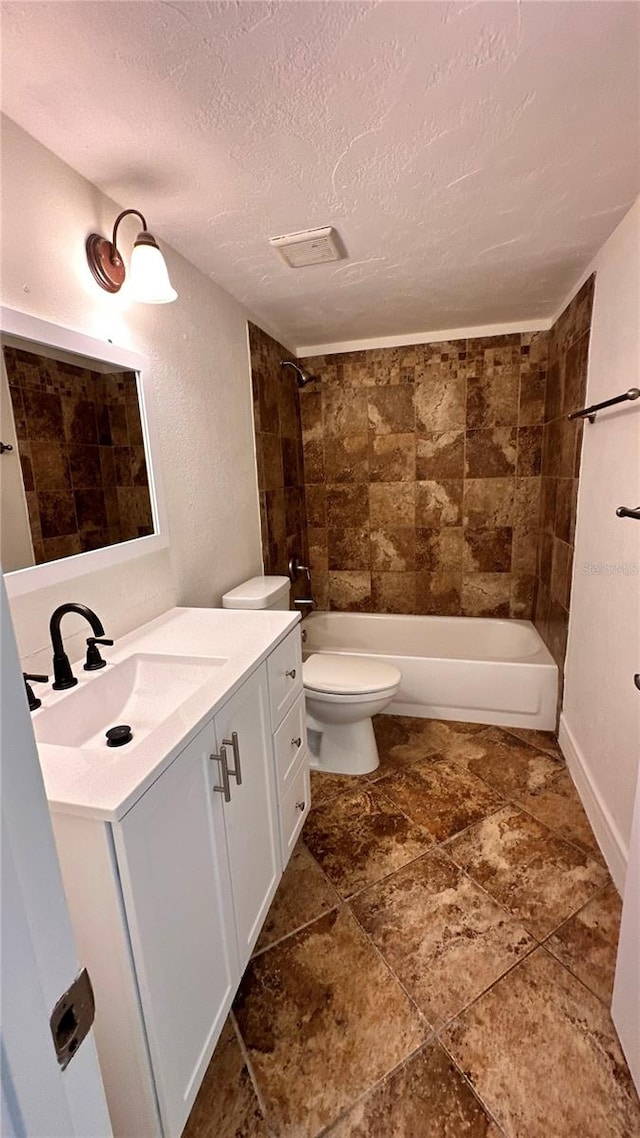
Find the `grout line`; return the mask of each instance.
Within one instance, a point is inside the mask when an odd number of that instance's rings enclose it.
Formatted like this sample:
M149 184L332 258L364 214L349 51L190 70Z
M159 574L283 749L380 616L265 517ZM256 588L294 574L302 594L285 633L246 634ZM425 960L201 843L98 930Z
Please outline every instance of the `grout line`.
M336 903L328 908L318 913L308 921L296 927L277 939L271 942L251 956L249 963L261 958L265 953L280 945L285 941L308 928L320 919L328 914L342 907L346 902L337 893L334 887L332 886L333 891L336 892Z
M553 759L563 766L566 766L566 761L561 751L559 755L548 751L539 745L523 738L515 733L519 729L514 729L506 726L498 728L508 733L520 743L529 746L545 755L549 758ZM552 731L548 734L552 734L557 744L557 737ZM495 726L493 725L486 725L489 727Z
M478 1090L474 1085L469 1077L448 1048L438 1036L438 1043L443 1049L448 1058L455 1069L460 1075L483 1110L498 1129L501 1135L505 1136L507 1132L497 1118L495 1114L481 1096Z
M231 1010L229 1014L233 1025L243 1059L246 1067L261 1111L269 1130L273 1133L268 1117L266 1106L252 1062L241 1032L234 1012Z
M539 818L528 809L520 804L517 800L513 799L510 803L517 809L530 817L540 825L544 827L554 837L570 846L587 858L600 868L605 871L610 881L611 877L606 863L601 864L597 857L602 855L590 850L586 850L575 841Z
M314 1138L330 1138L331 1131L338 1123L346 1118L352 1109L375 1092L380 1087L388 1081L427 1047L435 1041L436 1036L432 1034L429 1038L392 1068L360 1095L348 1106L344 1109L324 1128L315 1134Z
M565 971L593 996L605 1009L608 1015L611 1016L611 996L608 1000L604 999L590 987L588 983L580 976L568 965L555 954L552 949L547 946L547 940L539 945L556 963L563 967ZM550 936L554 935L553 932Z
M363 926L354 912L348 907L349 914L352 918L385 968L396 982L416 1012L420 1021L428 1030L428 1037L422 1042L425 1043L437 1033L425 1014L420 1008L392 967L375 943L371 936Z
M462 1008L452 1015L441 1025L437 1028L435 1034L441 1043L441 1036L446 1033L453 1024L464 1015L477 1003L520 966L527 959L542 946L534 935L525 930L532 939L532 945L498 977L497 977L480 992L473 996Z

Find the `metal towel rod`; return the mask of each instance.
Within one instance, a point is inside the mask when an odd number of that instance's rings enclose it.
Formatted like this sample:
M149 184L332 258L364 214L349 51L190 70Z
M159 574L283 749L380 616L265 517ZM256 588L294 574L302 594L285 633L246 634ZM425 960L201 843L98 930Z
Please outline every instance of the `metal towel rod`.
M640 507L632 508L624 506L619 506L616 510L616 515L621 518L631 518L636 520L640 520Z
M626 392L618 396L572 413L567 416L570 421L579 418L587 418L591 424L595 421L597 412L605 408L624 402L637 400L640 396L640 388L631 388Z

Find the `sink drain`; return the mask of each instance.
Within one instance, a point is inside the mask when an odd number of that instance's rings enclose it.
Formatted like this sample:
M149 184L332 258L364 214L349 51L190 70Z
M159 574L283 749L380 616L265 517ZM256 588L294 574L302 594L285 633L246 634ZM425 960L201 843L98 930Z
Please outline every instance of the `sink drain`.
M132 728L128 725L118 725L112 727L106 731L107 746L112 747L117 747L122 746L130 742L133 737Z

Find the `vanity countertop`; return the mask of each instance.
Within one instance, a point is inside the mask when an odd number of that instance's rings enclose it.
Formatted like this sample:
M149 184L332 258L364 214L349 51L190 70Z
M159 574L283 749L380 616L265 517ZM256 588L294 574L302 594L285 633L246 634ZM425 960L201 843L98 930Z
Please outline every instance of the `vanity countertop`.
M197 658L220 658L224 661L173 711L168 714L159 728L129 751L127 747L94 750L38 742L38 749L49 806L51 810L98 818L111 822L121 818L191 739L300 620L300 613L284 611L251 611L201 608L175 608L121 638L114 647L103 651L108 663L105 669L91 673L83 671L82 660L72 666L80 683L69 691L55 692L49 688L42 698L43 707L32 716L37 734L37 719L49 708L90 684L98 685L110 666L126 660L134 654Z

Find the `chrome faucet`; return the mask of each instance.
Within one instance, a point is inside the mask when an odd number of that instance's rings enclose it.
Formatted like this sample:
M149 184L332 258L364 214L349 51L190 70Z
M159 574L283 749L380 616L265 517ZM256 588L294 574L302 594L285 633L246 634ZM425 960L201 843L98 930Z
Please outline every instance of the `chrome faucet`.
M90 609L84 605L72 602L61 605L54 612L50 621L50 633L53 650L53 667L54 677L53 688L57 690L63 690L76 685L79 681L73 674L67 654L64 650L61 631L61 620L68 613L73 612L82 616L89 622L96 637L105 637L104 629L98 616Z
M303 611L303 618L311 612L315 607L315 603L313 599L309 598L301 598L297 599L294 599L293 604L297 608Z

